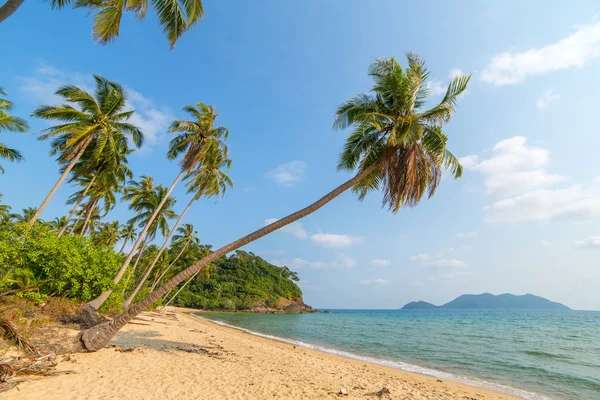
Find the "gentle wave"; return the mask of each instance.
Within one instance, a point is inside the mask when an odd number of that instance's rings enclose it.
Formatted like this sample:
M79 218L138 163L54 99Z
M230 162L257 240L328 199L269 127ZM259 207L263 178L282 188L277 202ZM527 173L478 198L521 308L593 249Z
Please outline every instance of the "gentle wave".
M527 400L550 400L552 399L544 395L515 388L511 386L494 383L479 379L456 375L428 368L397 361L388 360L365 356L295 340L257 332L244 328L228 324L221 321L206 318L193 314L196 317L213 323L222 326L235 329L256 336L306 348L343 357L390 367L400 370L432 376L438 378L479 387L520 397Z

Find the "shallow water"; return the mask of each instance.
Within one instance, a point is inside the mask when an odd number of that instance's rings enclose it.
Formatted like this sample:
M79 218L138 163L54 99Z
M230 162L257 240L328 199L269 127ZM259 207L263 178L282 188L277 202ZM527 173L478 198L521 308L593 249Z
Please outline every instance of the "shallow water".
M331 310L330 314L298 314L200 313L203 317L271 336L291 340L295 343L347 356L380 363L401 369L424 373L515 394L531 400L546 399L600 400L600 312L586 311L476 310Z

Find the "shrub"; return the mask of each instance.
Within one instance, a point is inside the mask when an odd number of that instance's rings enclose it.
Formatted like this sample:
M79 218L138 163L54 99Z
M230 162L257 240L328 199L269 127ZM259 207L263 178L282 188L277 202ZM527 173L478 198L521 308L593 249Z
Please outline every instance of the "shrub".
M112 248L104 246L94 246L88 238L77 236L67 236L57 237L56 232L41 224L36 224L31 228L27 223L0 227L0 273L2 277L14 270L29 270L34 277L40 294L55 296L63 296L84 301L90 300L113 286L112 280L122 262L122 255L116 253Z

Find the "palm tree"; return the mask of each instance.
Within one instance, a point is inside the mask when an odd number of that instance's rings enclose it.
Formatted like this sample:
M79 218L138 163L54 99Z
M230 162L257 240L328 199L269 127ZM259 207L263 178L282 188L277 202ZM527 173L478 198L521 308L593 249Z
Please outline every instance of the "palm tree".
M186 177L190 179L187 184L188 188L188 193L193 193L193 196L179 217L169 234L164 241L162 246L131 295L127 298L123 304L124 309L128 307L144 284L169 242L183 218L195 201L202 197L209 198L215 196L224 196L228 186L232 187L233 183L230 178L221 168L229 169L231 165L231 161L224 155L222 151L218 151L203 165L196 169L189 172Z
M135 228L135 221L131 220L126 223L127 224L122 225L119 231L119 240L123 240L123 244L118 253L122 253L127 243L131 240L135 240L136 233Z
M137 127L124 121L128 120L134 111L124 111L126 103L126 97L122 86L97 75L93 75L96 83L95 91L93 96L85 91L73 85L66 85L59 88L55 93L64 99L67 103L55 106L43 106L34 111L33 115L43 119L64 122L58 125L45 129L46 134L39 137L40 141L54 137L53 152L60 152L59 162L67 165L59 179L46 197L30 222L31 225L37 220L55 193L93 141L93 157L99 160L114 131L130 135L133 142L139 148L143 141L143 134Z
M312 204L222 247L180 272L159 288L112 320L84 331L81 339L88 350L97 350L105 346L120 328L176 286L221 257L316 211L350 188L362 199L371 191L381 190L383 194L383 205L395 212L404 207L412 207L417 205L426 192L431 197L440 183L441 169L449 169L456 179L462 175L462 167L455 156L446 149L448 137L443 133L442 125L449 122L455 109L458 96L466 90L470 76L455 77L450 84L441 102L429 109L425 109L428 92L426 85L428 74L423 61L415 54L408 53L408 67L404 69L394 58L378 59L370 67L369 73L375 82L370 94L360 94L341 105L337 110L334 127L338 129L354 128L347 139L338 165L339 169L357 171L356 175Z
M90 147L73 170L73 178L68 182L77 181L84 189L73 194L66 203L74 205L67 219L67 224L58 232L58 237L63 236L68 224L94 184L99 175L103 175L105 179L112 178L113 182L114 190L118 190L125 181L134 177L131 171L127 166L128 161L127 156L133 151L129 147L126 139L119 131L113 131L107 143L104 147L103 152L100 159L95 159L89 150L94 148L94 146Z
M162 236L166 236L169 232L168 220L175 218L177 215L172 209L176 201L173 197L168 197L151 224L149 220L157 208L159 204L161 204L167 190L164 186L158 184L154 189L146 201L140 205L145 209L132 219L141 227L149 226L138 252L136 260L126 280L123 291L127 289L129 280L134 274L141 259L147 245L154 240L159 230Z
M15 222L17 223L26 222L30 220L33 215L37 212L37 208L33 207L28 207L23 209L21 214L18 213L10 214L10 219Z
M60 9L73 3L75 7L85 7L94 13L93 36L102 44L107 44L116 38L119 34L120 24L123 12L134 12L137 19L144 21L149 5L149 0L114 1L102 0L51 0L51 7ZM200 20L204 14L202 0L188 0L174 1L158 0L151 3L154 8L165 35L170 42L171 50L175 45L177 40ZM0 23L11 15L17 10L24 0L6 0L5 4L0 7Z
M202 165L207 158L220 151L227 156L227 148L223 141L228 137L228 130L224 127L213 127L218 115L214 107L198 102L196 106L188 105L182 108L196 118L192 121L186 120L176 120L172 122L168 132L180 134L171 140L167 156L171 161L183 154L180 164L180 171L172 183L162 201L157 207L138 237L127 257L114 279L116 285L125 273L151 225L175 187L184 176L198 165ZM111 291L106 291L87 304L97 311L108 297Z
M175 258L170 263L166 269L155 279L152 285L151 290L152 292L156 286L166 274L174 265L177 261L183 254L187 248L191 245L200 245L200 239L197 237L198 233L194 228L193 224L184 224L177 229L177 234L173 235L172 248L179 247L180 250Z
M6 112L12 109L12 102L0 97L0 133L4 131L25 133L28 129L28 124L21 118L10 115ZM12 162L19 162L23 160L21 153L17 150L7 147L2 143L0 141L0 159L6 159ZM0 96L7 96L4 90L0 86ZM4 168L0 163L0 173L4 173Z
M52 229L58 231L64 229L68 226L68 222L67 217L63 216L59 217L57 217L52 221L48 222L48 226Z
M7 222L10 220L11 216L10 212L11 208L9 205L4 204L0 204L0 224ZM2 200L3 194L0 193L0 203Z
M119 225L120 225L118 221L114 221L101 224L101 225L97 232L94 233L92 240L95 245L101 245L105 246L112 247L118 242L119 238Z

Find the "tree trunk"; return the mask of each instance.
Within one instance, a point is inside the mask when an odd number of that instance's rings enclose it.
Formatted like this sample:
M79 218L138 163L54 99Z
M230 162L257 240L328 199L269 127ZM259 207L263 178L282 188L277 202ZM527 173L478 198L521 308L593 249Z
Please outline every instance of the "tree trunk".
M127 310L109 322L98 325L84 331L81 337L84 347L91 351L96 351L106 346L118 331L136 316L154 303L175 286L202 270L209 264L230 252L235 250L298 220L316 211L331 201L345 191L358 183L372 172L380 165L376 162L320 199L309 206L272 223L221 248L174 276L165 284L150 294L144 299Z
M72 236L74 233L75 229L77 225L81 219L81 216L78 216L78 217L75 221L71 227L70 231L69 232L69 236ZM82 210L81 210L82 212L84 211Z
M75 205L73 207L67 219L64 227L62 227L57 236L60 237L63 235L67 228L68 224L72 218L81 202L85 197L93 184L100 171L100 167L86 187L82 195L77 201Z
M185 171L181 171L169 188L165 196L161 201L157 208L152 215L139 236L132 249L129 253L124 263L113 280L114 284L118 284L124 274L129 266L133 258L135 253L140 245L142 240L146 235L147 232L176 185L182 177ZM107 290L95 299L87 304L95 310L98 310L110 295L113 290Z
M182 286L168 301L165 305L164 307L168 307L170 304L185 287L202 271L199 270L186 281Z
M120 250L119 249L119 253L122 253L133 232L133 227L129 232L125 239L125 240Z
M99 201L97 199L90 204L90 208L86 216L86 218L84 224L80 233L81 236L84 236L86 231L93 212L97 202Z
M136 295L142 287L148 277L162 254L166 248L170 239L171 239L180 223L187 212L195 200L196 200L197 196L195 195L190 201L179 217L162 246L149 267L130 296L125 300L123 304L123 308L126 309L131 303Z
M160 276L156 279L151 288L151 292L154 291L154 290L156 286L164 276L171 268L174 264L181 256L184 252L190 242L188 241L182 248L175 259L174 259Z
M94 136L90 136L84 143L74 159L70 163L54 186L48 194L34 215L29 222L29 225L33 225L38 219L48 204L51 199L62 184L74 166L79 160L88 146L92 140Z
M2 22L10 16L20 7L24 0L7 0L5 4L3 4L0 8L0 23Z
M148 240L144 240L144 241L141 247L135 262L129 274L126 279L125 284L124 284L122 293L124 294L128 285L129 279L130 281L131 276L133 276L137 268L137 266L146 248L146 246L148 242ZM124 304L122 308L125 308Z

